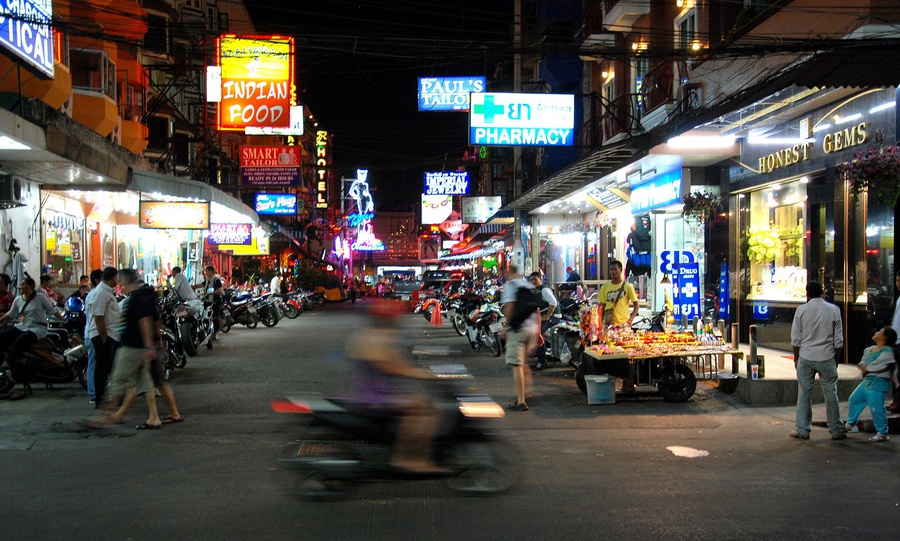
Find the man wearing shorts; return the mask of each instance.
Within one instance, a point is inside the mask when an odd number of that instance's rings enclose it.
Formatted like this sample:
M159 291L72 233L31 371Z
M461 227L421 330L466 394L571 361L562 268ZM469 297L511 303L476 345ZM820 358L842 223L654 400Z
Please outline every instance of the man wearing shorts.
M516 266L511 264L508 269L506 282L503 287L503 292L501 297L502 309L507 322L506 333L506 353L505 362L512 367L514 387L517 399L509 404L509 408L515 411L526 411L528 407L525 400L525 377L524 368L528 354L535 346L538 329L536 328L537 320L530 317L520 324L518 328L511 327L508 322L512 320L516 302L516 294L519 288L535 289L533 285L524 279Z

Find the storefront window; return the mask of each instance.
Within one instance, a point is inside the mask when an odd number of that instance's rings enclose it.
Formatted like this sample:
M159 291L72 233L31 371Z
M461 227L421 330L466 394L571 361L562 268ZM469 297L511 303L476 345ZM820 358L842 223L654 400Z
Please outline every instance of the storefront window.
M864 288L867 304L867 332L865 338L872 336L878 329L891 324L893 312L894 272L894 214L892 208L874 203L870 200L865 226L865 266L866 270L864 282L860 285L861 276L857 277L858 290Z
M170 272L172 267L179 266L185 269L186 276L191 280L194 269L188 267L185 255L190 232L181 230L164 230L142 229L135 225L125 225L117 227L117 258L119 268L134 268L147 283L155 285L162 285Z
M53 280L58 283L71 284L77 283L81 275L85 274L83 260L85 247L83 242L85 219L63 213L49 210L45 212L44 231L45 266L43 272L50 275Z
M786 184L772 186L749 194L749 225L742 236L744 240L743 255L749 261L750 285L747 300L805 302L806 296L807 270L805 266L806 196L806 185L797 180Z

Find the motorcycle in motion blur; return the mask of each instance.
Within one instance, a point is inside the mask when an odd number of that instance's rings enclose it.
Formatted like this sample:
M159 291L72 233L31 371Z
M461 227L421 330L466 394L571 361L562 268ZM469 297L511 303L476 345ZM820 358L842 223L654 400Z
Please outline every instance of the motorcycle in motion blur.
M278 459L299 469L297 485L301 497L314 500L330 500L348 496L355 485L369 481L441 479L450 490L473 494L490 494L502 492L512 486L517 479L515 449L486 430L485 424L504 415L502 407L486 396L458 394L447 381L438 381L434 383L435 403L440 412L440 426L432 447L432 454L436 463L446 470L442 472L409 472L389 466L396 435L395 426L399 415L390 415L356 401L311 395L290 396L287 401L272 403L276 411L288 413L302 413L309 423L310 438L292 442L284 447ZM448 379L467 376L462 367L444 366L431 369Z

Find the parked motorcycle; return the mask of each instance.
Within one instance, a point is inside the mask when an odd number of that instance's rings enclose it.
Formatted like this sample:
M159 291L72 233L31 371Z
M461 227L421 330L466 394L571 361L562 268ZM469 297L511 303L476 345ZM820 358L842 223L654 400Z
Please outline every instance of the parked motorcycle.
M231 292L226 294L225 301L223 308L223 314L227 312L227 316L230 320L232 324L241 324L251 329L256 328L259 321L259 317L257 307L250 292Z
M280 299L270 294L266 294L253 300L257 305L259 319L266 327L275 327L283 316L283 312L278 305Z
M162 330L162 336L167 353L167 358L164 364L166 379L171 375L171 371L175 368L185 368L187 361L187 357L181 337L181 323L187 316L187 306L182 303L173 292L162 296L160 314L163 325Z
M290 319L294 319L302 315L304 309L302 301L296 293L292 293L284 296L283 300L284 316Z
M7 358L12 344L6 346L3 353L9 364L9 370L0 372L0 392L8 392L18 383L23 385L28 394L33 393L31 385L35 383L43 383L50 387L54 384L69 383L78 380L83 389L87 389L86 371L87 367L87 350L77 335L72 335L64 328L66 321L55 318L51 318L47 337L43 338L22 352L20 358Z
M433 446L433 456L436 463L448 471L440 473L411 473L391 467L390 463L395 437L396 417L377 412L358 402L312 395L292 396L285 402L272 403L276 411L308 414L310 423L309 428L316 432L311 439L298 440L284 447L279 460L296 467L300 474L297 485L301 497L314 500L331 500L347 496L355 485L368 481L395 480L442 479L451 490L472 494L493 494L509 489L516 482L518 461L513 447L485 430L484 424L505 415L500 405L485 396L456 394L444 381L434 384L441 421Z
M185 353L189 356L197 356L200 346L205 344L208 350L213 348L212 337L214 330L211 305L207 302L198 299L181 303L177 313L179 319L180 337Z
M472 348L479 352L482 347L488 348L495 357L499 357L503 349L503 344L499 335L503 327L503 315L498 305L491 303L483 303L482 305L474 308L466 315L466 335Z

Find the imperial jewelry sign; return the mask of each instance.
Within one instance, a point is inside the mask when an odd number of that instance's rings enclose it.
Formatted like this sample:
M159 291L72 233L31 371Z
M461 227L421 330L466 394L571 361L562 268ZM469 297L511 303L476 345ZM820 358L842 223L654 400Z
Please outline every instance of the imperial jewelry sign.
M468 195L469 191L469 172L465 171L454 171L450 172L425 172L425 195Z

